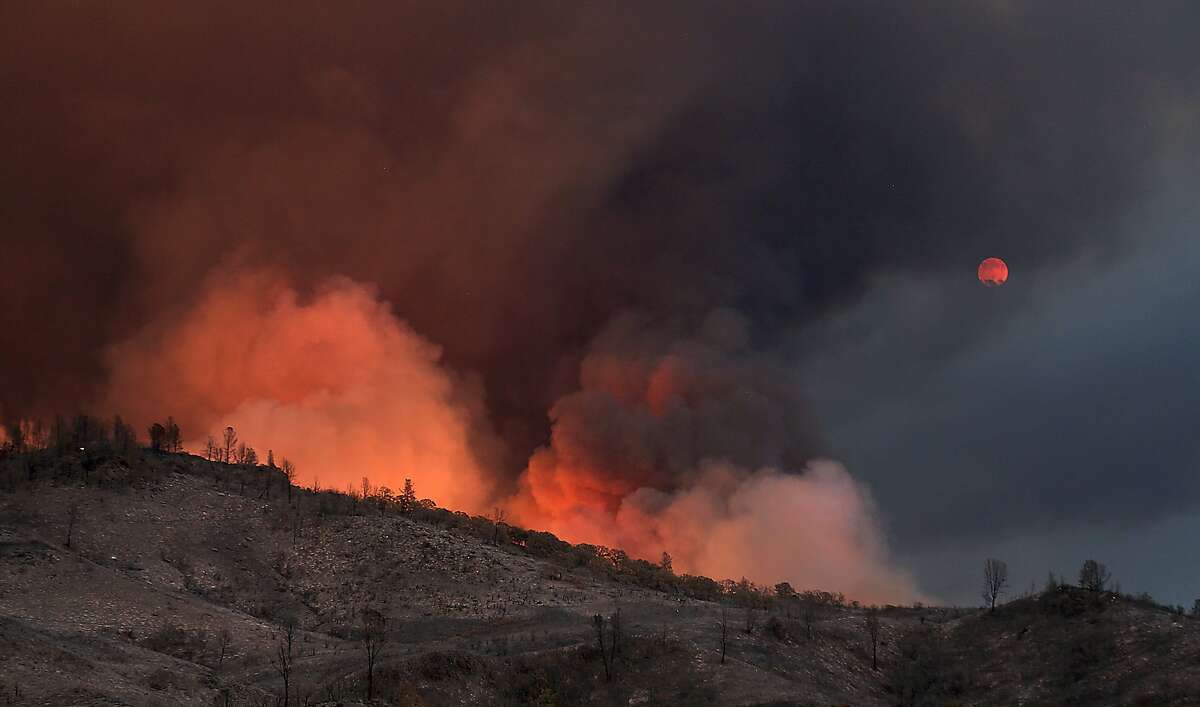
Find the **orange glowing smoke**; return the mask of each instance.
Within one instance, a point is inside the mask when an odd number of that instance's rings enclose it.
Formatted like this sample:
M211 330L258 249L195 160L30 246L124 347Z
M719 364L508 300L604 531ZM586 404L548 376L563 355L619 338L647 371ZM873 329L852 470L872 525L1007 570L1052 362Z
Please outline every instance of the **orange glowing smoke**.
M798 587L837 590L862 601L905 602L919 597L911 577L891 564L871 496L835 461L813 461L800 473L783 473L768 462L772 445L785 444L795 431L782 422L794 403L784 395L772 397L782 386L775 370L747 354L736 321L724 321L726 336L649 346L628 332L612 337L584 361L580 391L560 399L550 413L554 422L551 444L534 453L509 504L516 518L527 526L548 529L567 540L620 547L633 556L656 561L664 550L672 554L677 570L720 578L745 578L768 583L787 581Z
M552 406L552 442L532 455L513 495L503 501L518 522L571 540L623 548L633 556L654 560L667 550L681 572L841 591L863 601L907 601L919 597L909 576L891 565L869 494L836 462L814 461L799 473L782 473L777 463L810 426L797 416L802 407L782 383L784 370L749 352L744 322L733 312L716 312L694 338L658 340L658 329L624 319L598 337L582 364L579 389ZM210 280L195 305L108 352L113 381L105 404L141 424L173 414L191 438L187 446L195 451L229 424L263 456L269 448L297 463L302 482L343 489L365 477L394 489L413 477L419 493L451 508L481 513L496 501L497 473L488 461L495 442L485 421L481 393L439 363L440 350L397 319L371 288L345 279L334 279L303 299L280 274L260 271L224 275Z
M192 451L202 450L206 433L216 435L228 424L265 459L267 448L296 462L302 484L318 478L323 486L342 489L368 475L374 484L400 489L406 476L414 479L418 492L454 509L485 510L493 486L478 457L480 435L471 430L482 412L478 395L439 364L440 350L397 320L371 289L344 279L329 280L311 299L302 300L281 275L253 271L213 279L197 304L178 318L152 328L108 353L113 372L108 405L142 424L171 414L180 420Z

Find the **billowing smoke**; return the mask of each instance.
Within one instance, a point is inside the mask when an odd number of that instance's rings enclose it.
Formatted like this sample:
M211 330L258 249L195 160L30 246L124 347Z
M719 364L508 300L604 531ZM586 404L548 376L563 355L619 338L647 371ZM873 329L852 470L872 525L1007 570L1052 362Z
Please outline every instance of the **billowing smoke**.
M224 426L234 426L243 442L278 451L298 464L301 482L341 488L357 486L362 476L395 489L411 477L420 492L449 507L483 513L493 502L508 506L526 526L549 529L572 541L607 544L651 560L668 551L681 571L834 588L864 600L895 600L915 597L912 580L890 566L870 496L834 461L805 462L821 450L792 374L772 356L751 349L747 321L732 310L714 310L689 338L678 324L665 324L644 316L621 316L595 339L581 365L579 388L551 407L552 444L534 452L513 496L504 500L496 483L498 443L490 433L480 389L441 364L439 348L402 323L372 289L344 278L329 279L303 298L278 271L233 270L214 274L191 309L109 349L112 384L102 405L144 421L162 410L176 410L184 428L219 436ZM194 451L204 447L202 436L187 444Z
M805 462L821 450L811 422L804 418L795 375L771 356L751 350L746 321L731 310L717 310L704 320L696 337L672 336L671 327L644 317L622 317L600 335L582 364L579 391L561 398L551 409L552 440L532 456L513 503L520 519L579 542L604 542L646 559L670 552L679 569L719 577L747 577L760 581L790 581L799 586L835 587L859 598L876 600L914 597L912 579L891 567L870 497L836 462Z
M889 568L868 496L827 463L818 425L797 391L814 320L831 320L880 276L967 273L997 242L1028 277L1088 250L1104 256L1123 247L1118 224L1163 155L1191 134L1198 91L1188 5L1166 15L1103 2L1087 17L1045 2L898 4L768 2L754 9L711 2L640 3L635 9L562 2L292 3L279 7L230 2L167 3L133 0L103 7L70 3L7 3L0 13L1 90L22 99L0 115L0 131L15 143L0 163L0 403L7 418L44 417L81 408L122 413L139 427L174 414L194 445L231 423L246 442L293 458L306 482L398 484L411 475L422 494L471 511L505 499L530 523L546 523L575 539L624 544L647 556L665 548L690 570L858 590L864 596L907 595L903 578ZM920 360L931 368L996 321L959 326ZM784 500L796 513L767 517ZM752 539L779 534L775 548Z
M364 476L398 491L405 478L414 478L419 491L450 507L481 511L491 497L494 472L485 467L488 440L478 391L440 365L440 349L397 320L373 290L345 279L329 280L304 299L276 272L245 272L215 276L189 312L110 349L111 385L104 408L123 411L140 422L172 409L185 430L195 434L211 433L218 441L225 426L233 426L244 444L256 445L263 462L269 449L296 462L301 481L336 488L357 487ZM186 446L194 452L203 449L205 439L201 435Z

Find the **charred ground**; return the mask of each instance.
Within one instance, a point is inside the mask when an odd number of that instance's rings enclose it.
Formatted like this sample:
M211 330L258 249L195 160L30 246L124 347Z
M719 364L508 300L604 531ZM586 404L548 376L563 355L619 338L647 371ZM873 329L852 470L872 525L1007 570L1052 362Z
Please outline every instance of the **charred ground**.
M0 704L344 704L367 700L367 633L374 633L375 662L369 691L377 704L668 704L827 705L1200 704L1200 622L1145 600L1060 586L1001 605L994 611L916 606L867 609L830 594L684 576L607 548L569 545L552 536L382 493L353 494L292 488L277 468L210 462L196 456L111 447L8 450L0 469ZM878 669L873 669L868 620L878 618Z

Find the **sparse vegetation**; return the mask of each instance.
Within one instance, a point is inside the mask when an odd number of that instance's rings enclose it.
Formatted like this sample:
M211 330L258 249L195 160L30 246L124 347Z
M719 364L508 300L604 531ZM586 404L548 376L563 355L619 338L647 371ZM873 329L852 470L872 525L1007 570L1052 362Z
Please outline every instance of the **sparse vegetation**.
M296 623L293 617L286 617L283 623L282 632L277 641L271 661L272 667L278 674L282 682L282 700L283 707L287 707L290 703L291 689L291 679L294 656L294 643Z
M989 608L989 611L994 611L998 597L1005 591L1008 580L1008 570L1006 562L993 558L988 558L984 564L984 586L982 595Z
M366 657L366 699L370 702L374 697L374 688L375 666L383 648L389 639L387 620L387 615L376 609L367 607L361 611L361 620L360 635L364 652Z
M720 661L722 665L725 663L728 641L728 610L726 606L722 605L720 609L719 618L717 624L719 634L720 648Z
M1084 589L1091 591L1098 592L1105 591L1111 578L1111 576L1106 566L1092 559L1084 561L1079 573L1079 586Z
M999 605L986 622L970 611L917 606L865 610L836 593L675 574L667 560L649 563L612 548L564 543L552 534L515 527L496 514L482 518L439 508L408 485L409 500L369 481L346 493L292 488L289 501L272 501L262 490L266 485L291 484L284 467L261 466L212 462L152 449L123 448L115 422L58 421L40 434L30 426L0 452L4 480L1 511L29 542L0 564L10 581L28 582L15 568L40 566L43 553L58 553L54 571L69 579L72 558L131 587L147 587L141 576L170 581L141 601L198 602L195 615L162 604L157 615L172 619L121 627L120 639L142 662L160 654L196 667L193 673L155 664L140 686L163 695L209 690L214 704L297 704L365 698L413 705L469 683L485 703L543 704L643 700L658 704L719 702L722 688L707 687L690 666L720 661L725 681L764 696L786 684L822 703L876 704L885 686L890 704L1013 704L1018 690L995 683L1010 659L1049 676L1019 689L1040 690L1030 704L1114 703L1094 687L1096 674L1108 674L1135 650L1174 665L1178 642L1194 635L1174 628L1128 634L1120 622L1130 612L1195 629L1180 607L1163 607L1148 596L1069 588L1053 577L1046 592ZM172 495L154 514L172 511L174 520L139 526L152 533L179 526L139 555L113 546L138 540L124 528L147 511L121 512L122 505L146 503L162 494ZM826 659L863 666L856 676L813 672ZM1190 669L1177 664L1161 690L1183 691ZM729 611L741 611L739 631L730 632ZM386 597L401 598L406 608L381 608ZM364 620L363 605L378 612L378 622ZM864 662L864 625L872 661ZM29 603L26 618L42 610ZM1100 565L1095 574L1112 584ZM284 627L267 632L262 622ZM360 655L348 664L337 656Z
M880 631L881 626L877 609L869 609L866 614L865 624L871 647L872 663L872 670L878 670L878 647Z

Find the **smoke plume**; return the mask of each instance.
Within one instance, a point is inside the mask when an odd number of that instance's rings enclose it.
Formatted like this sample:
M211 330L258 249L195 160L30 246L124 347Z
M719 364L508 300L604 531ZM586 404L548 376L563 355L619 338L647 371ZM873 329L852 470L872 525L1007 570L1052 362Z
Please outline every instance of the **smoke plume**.
M195 306L180 317L109 350L112 383L104 408L124 411L136 420L148 420L162 410L173 410L185 430L219 437L224 426L233 426L244 443L257 446L263 460L268 448L296 462L301 482L342 489L357 486L364 476L398 491L406 477L415 479L419 491L450 507L481 511L492 494L491 473L484 464L488 437L480 426L483 412L476 389L440 365L440 349L400 322L370 288L340 278L324 283L303 300L281 275L272 273L246 272L214 277ZM194 452L204 448L203 436L186 445Z
M1121 216L1179 135L1193 134L1197 90L1189 4L1157 14L1099 1L1086 16L1043 2L898 4L665 2L627 8L554 2L290 3L285 7L229 2L167 3L133 0L117 4L7 3L0 7L0 92L21 98L0 115L0 132L14 143L0 164L0 404L10 420L87 410L121 413L140 428L173 414L194 446L231 424L248 443L292 458L306 482L399 484L411 476L423 496L474 512L504 501L529 524L547 524L573 539L625 545L650 558L664 548L689 570L908 597L907 581L890 567L869 495L829 463L818 420L798 391L815 321L832 321L880 278L966 272L1002 238L1005 257L1030 276L1089 250L1102 256L1122 250ZM927 370L998 323L975 318L921 354Z
M750 350L746 321L734 312L720 309L705 319L696 338L664 338L664 327L641 317L622 317L599 337L581 366L581 390L559 400L551 409L552 441L532 456L513 504L520 520L576 541L606 543L647 559L668 551L681 570L718 577L747 577L760 581L789 581L799 586L833 587L865 600L909 600L917 595L910 577L890 566L871 497L835 461L809 460L821 450L791 372L768 355Z

